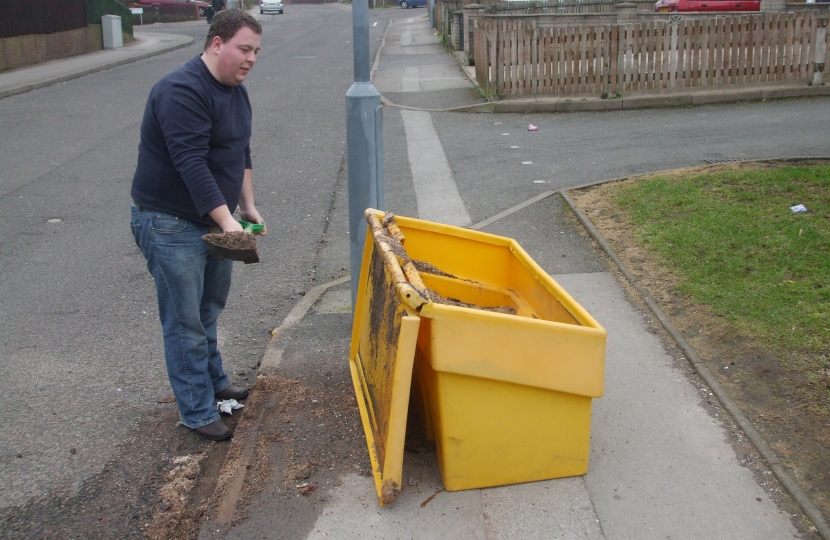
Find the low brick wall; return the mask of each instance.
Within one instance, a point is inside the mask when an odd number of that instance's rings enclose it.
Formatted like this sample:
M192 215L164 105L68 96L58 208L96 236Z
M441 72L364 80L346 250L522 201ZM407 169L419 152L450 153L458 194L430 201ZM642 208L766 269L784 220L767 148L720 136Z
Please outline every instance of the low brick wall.
M4 38L0 38L0 71L12 69L81 54L97 51L103 49L103 41L101 25L92 24L80 29L44 34L34 34Z

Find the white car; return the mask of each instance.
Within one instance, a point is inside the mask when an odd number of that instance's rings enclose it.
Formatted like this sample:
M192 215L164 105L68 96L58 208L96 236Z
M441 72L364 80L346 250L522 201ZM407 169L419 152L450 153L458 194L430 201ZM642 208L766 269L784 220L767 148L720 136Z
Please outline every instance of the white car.
M260 13L263 14L267 12L276 12L283 15L283 7L282 0L262 0L260 7Z

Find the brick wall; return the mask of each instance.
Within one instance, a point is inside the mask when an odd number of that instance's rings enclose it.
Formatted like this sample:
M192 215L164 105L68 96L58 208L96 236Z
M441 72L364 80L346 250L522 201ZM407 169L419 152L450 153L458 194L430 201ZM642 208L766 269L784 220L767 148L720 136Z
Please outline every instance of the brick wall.
M67 57L101 50L103 45L102 29L100 25L89 25L84 28L46 34L34 34L4 38L0 38L0 71L21 67Z

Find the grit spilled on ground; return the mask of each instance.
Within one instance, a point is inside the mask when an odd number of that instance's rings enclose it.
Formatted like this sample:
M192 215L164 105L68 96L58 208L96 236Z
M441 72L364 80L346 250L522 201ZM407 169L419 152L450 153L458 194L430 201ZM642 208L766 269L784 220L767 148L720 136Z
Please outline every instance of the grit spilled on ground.
M204 483L215 482L216 474L227 450L227 444L209 442L183 427L177 426L178 414L174 403L160 404L132 430L133 435L117 444L119 455L104 465L102 472L88 479L74 491L48 494L34 499L23 505L0 510L0 537L7 539L52 539L85 538L141 539L148 536L158 538L188 538L188 532L201 522L201 499L213 492L213 486Z
M200 538L246 538L303 539L311 532L331 493L345 475L356 474L371 477L371 468L349 368L348 353L351 323L351 314L348 306L333 313L319 313L319 305L295 327L278 338L285 351L278 369L258 376L236 430L217 480L215 492L201 507L204 517L200 529L192 534Z
M791 472L826 516L830 514L830 470L827 457L830 453L830 419L828 400L830 389L830 372L817 375L802 368L806 364L801 361L808 352L798 350L776 351L763 347L748 333L717 314L708 306L694 302L689 295L678 291L678 283L683 279L676 268L670 268L640 242L630 215L616 201L610 192L618 185L647 181L648 177L639 177L571 192L580 210L587 215L636 278L681 332L747 416L781 457ZM745 163L703 167L659 174L663 177L675 177L693 172L697 174L776 167L784 165L779 163Z

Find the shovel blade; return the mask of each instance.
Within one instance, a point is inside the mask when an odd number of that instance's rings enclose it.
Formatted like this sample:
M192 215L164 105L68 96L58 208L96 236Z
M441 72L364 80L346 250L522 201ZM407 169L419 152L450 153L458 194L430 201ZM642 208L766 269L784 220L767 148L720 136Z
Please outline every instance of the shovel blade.
M235 261L240 261L246 264L258 263L260 260L257 248L247 249L233 249L217 245L204 237L203 240L208 247L211 253L221 259L227 259Z

